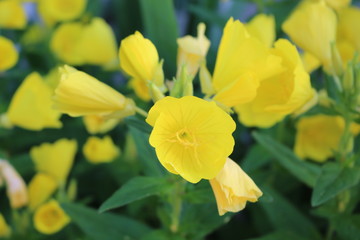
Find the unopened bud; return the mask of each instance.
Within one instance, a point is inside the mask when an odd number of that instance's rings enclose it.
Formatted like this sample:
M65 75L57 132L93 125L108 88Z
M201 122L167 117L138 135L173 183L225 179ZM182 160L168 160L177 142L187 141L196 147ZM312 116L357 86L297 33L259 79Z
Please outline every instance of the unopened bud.
M165 97L162 91L161 90L157 85L153 83L149 83L150 94L152 99L154 103L161 99Z
M353 65L350 63L348 63L346 70L344 73L343 79L342 83L344 91L349 93L353 91L354 83L354 72Z
M215 91L214 90L212 83L212 79L211 75L206 66L206 62L205 61L201 63L199 76L201 88L202 93L209 95L214 94Z
M161 91L163 92L165 91L164 80L163 63L165 61L161 60L158 64L155 70L152 82L157 86L160 87Z
M343 63L339 52L337 48L335 42L331 43L331 63L332 71L335 75L340 76L343 72Z

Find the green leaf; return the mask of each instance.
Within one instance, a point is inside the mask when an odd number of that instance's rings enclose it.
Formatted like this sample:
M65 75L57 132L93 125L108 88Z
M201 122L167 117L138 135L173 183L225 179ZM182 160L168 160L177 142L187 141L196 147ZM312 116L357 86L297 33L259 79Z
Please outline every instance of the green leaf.
M253 145L242 162L241 161L241 166L244 171L246 172L250 172L258 169L269 162L271 158L267 153L266 149L258 144L254 145Z
M115 208L123 206L134 201L138 200L154 195L161 193L169 189L170 185L166 178L152 177L147 177L139 176L132 179L126 183L119 189L108 199L101 205L99 211L102 212Z
M172 0L140 0L140 7L142 15L143 24L145 28L146 35L150 38L155 45L159 53L160 58L164 58L164 66L169 72L171 76L175 75L176 69L176 63L177 45L176 40L178 37L178 28L175 13L175 11Z
M139 157L140 160L143 165L143 168L146 175L151 176L163 176L166 172L166 171L162 166L159 161L156 155L155 150L154 148L150 146L149 141L149 134L146 133L135 128L130 126L129 128L135 142L135 143Z
M284 146L268 136L266 136L257 132L253 132L253 136L257 141L261 145L271 154L272 154L279 163L298 179L303 182L309 186L313 187L315 184L317 178L320 173L320 169L317 165L307 162L300 160L293 152L293 151Z
M350 239L353 240L360 240L360 214L355 214L357 215L347 216L341 216L336 218L334 222L334 225L337 232L341 239L346 240Z
M130 116L130 117L125 118L125 123L129 126L133 127L145 133L150 134L152 130L152 127L149 125L143 120L142 121L138 118L134 116Z
M118 215L110 214L100 214L96 211L90 208L83 206L71 203L62 203L61 205L64 210L70 217L75 224L78 225L81 230L90 237L95 240L107 240L132 239L139 239L152 230L145 225L130 218Z
M290 202L279 193L273 189L269 187L262 187L263 191L269 192L273 198L273 202L259 202L265 211L270 221L275 228L279 230L285 230L294 233L300 237L313 240L320 239L320 235L316 228L310 220L299 210ZM291 239L289 238L277 238L280 239Z
M246 240L280 240L284 239L299 240L308 240L305 238L303 238L294 233L287 231L277 231L272 233L271 233L261 237L248 239Z
M313 192L312 196L311 201L312 206L317 206L333 198L342 191L352 187L359 183L360 179L360 167L355 167L351 168L347 167L343 167L337 163L326 163L322 168L321 173L316 182Z

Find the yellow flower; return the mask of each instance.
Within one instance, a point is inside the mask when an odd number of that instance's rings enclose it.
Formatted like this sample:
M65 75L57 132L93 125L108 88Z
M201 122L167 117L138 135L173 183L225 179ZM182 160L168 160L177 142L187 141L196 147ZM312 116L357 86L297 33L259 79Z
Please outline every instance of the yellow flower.
M348 6L351 4L351 0L326 0L326 3L332 8L336 10L338 10Z
M6 38L2 36L0 36L0 53L1 51L0 58L0 72L5 71L13 67L17 63L18 59L18 53L15 47L15 46L11 40Z
M217 175L224 165L227 157L231 154L234 144L234 140L231 134L235 129L236 126L232 118L221 109L213 102L208 102L199 98L190 96L178 99L171 97L166 97L156 102L154 106L150 109L148 117L146 120L150 125L154 127L149 140L150 144L155 148L158 159L161 163L169 172L180 175L189 182L195 183L203 179L212 179Z
M281 59L275 56L270 54L269 49L261 42L257 38L250 35L243 24L239 21L235 21L231 18L226 24L219 48L213 78L213 85L216 93L214 100L229 107L248 102L255 98L257 89L261 81L283 70L280 64Z
M47 174L43 173L37 173L32 179L29 184L28 188L29 198L29 205L28 205L31 210L34 210L43 203L48 200L58 187L57 182L53 177Z
M316 57L325 67L332 68L331 51L331 43L335 43L336 37L337 20L335 12L322 1L317 2L313 1L304 1L299 5L286 21L282 25L283 30L287 33L294 42L305 51L310 53Z
M120 153L120 149L114 144L112 140L109 136L105 136L103 139L96 137L89 137L85 144L83 148L83 152L85 156L88 161L95 164L100 163L104 163L113 161Z
M114 89L85 73L65 65L62 71L63 73L59 84L55 91L55 95L54 100L55 104L55 108L61 112L66 113L72 116L93 115L107 115L115 113L123 114L123 117L135 114L135 106L132 100L125 97Z
M286 39L280 39L275 43L275 47L272 52L274 54L282 59L282 65L286 70L283 72L270 78L263 80L258 88L256 98L249 103L239 105L235 107L235 111L239 114L239 119L245 126L271 127L277 122L282 120L287 115L300 109L313 98L316 93L311 87L310 78L308 74L304 69L303 65L295 46L291 45Z
M150 92L149 89L147 82L143 81L144 80L132 78L129 82L129 86L133 88L137 96L141 99L145 101L149 101L151 98Z
M75 140L61 139L53 143L43 143L42 145L31 148L30 153L32 159L35 165L36 170L49 175L56 179L59 184L65 183L68 175L71 169L77 149L77 143Z
M53 234L60 231L61 230L71 221L69 217L61 208L57 201L53 200L52 200L47 203L40 206L36 211L33 218L34 225L35 229L41 233L46 234Z
M275 39L275 21L274 16L270 15L262 14L258 14L248 23L246 24L246 28L249 33L253 36L257 38L262 42L268 47L272 47L273 44Z
M21 2L12 0L3 0L1 1L0 2L0 28L19 29L24 29L27 23L27 18L25 12L25 11L21 5Z
M50 44L51 49L59 59L69 64L76 65L81 65L85 63L84 57L80 54L80 50L78 46L79 38L80 40L83 28L83 24L75 22L70 23L65 23L59 26L55 31L51 39Z
M82 14L85 9L87 2L87 0L40 0L38 4L39 4L39 8L42 9L42 12L45 12L47 17L48 16L55 21L64 21L71 20L77 18Z
M359 8L354 6L355 7L350 7L343 9L339 12L339 31L338 35L343 39L347 40L352 46L354 46L357 51L360 51L360 27L358 23L359 23L360 19L360 10Z
M87 131L91 134L96 134L100 133L102 134L112 130L112 129L116 127L120 120L112 118L108 119L100 115L87 115L83 117L83 120Z
M0 214L0 238L6 238L10 237L11 233L11 228L7 223L5 219L1 213Z
M223 168L215 178L210 180L210 183L214 193L218 207L219 215L223 215L227 212L237 212L245 208L247 201L252 202L256 202L258 198L262 196L262 192L256 185L250 177L241 169L239 165L229 158L227 158L226 162Z
M117 45L113 30L110 25L105 22L103 18L94 18L91 22L83 27L78 44L78 53L84 60L86 64L103 65L111 64L112 62L117 61Z
M0 159L0 175L5 182L6 183L7 191L7 195L10 201L10 206L14 209L20 208L27 205L28 203L28 195L25 183L21 176L18 173L13 167L12 165L11 165L5 160Z
M304 67L307 72L310 73L312 72L321 66L321 63L315 56L308 52L304 52L301 56Z
M303 159L308 158L315 161L319 162L323 162L334 155L334 151L338 151L339 143L344 131L344 119L339 116L329 116L321 114L312 116L304 117L300 119L296 126L297 132L295 142L294 151L299 157ZM354 135L358 134L360 129L358 125L353 124L351 129L353 134Z
M205 58L207 53L210 46L210 42L205 35L205 31L206 27L204 23L200 23L197 27L197 38L188 35L181 38L177 39L178 48L177 63L178 74L180 74L181 69L184 64L187 69L188 74L194 77L199 69L201 63Z
M62 124L59 119L61 115L61 113L53 109L52 104L52 90L43 80L41 76L37 73L32 73L27 76L15 93L12 99L8 110L6 114L8 119L14 125L30 130L38 131L47 128L61 128Z

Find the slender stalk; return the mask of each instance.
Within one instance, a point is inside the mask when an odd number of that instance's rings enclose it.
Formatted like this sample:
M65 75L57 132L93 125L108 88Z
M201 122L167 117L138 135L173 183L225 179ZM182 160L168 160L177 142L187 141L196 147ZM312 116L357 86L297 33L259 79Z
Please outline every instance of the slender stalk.
M146 118L147 118L148 114L146 111L138 107L135 107L135 109L136 113L137 113L142 116Z
M184 190L185 182L183 181L180 181L176 182L176 187L175 187L173 196L172 201L172 207L173 209L171 217L171 221L170 230L174 233L176 233L178 230L180 221L182 206L182 195Z

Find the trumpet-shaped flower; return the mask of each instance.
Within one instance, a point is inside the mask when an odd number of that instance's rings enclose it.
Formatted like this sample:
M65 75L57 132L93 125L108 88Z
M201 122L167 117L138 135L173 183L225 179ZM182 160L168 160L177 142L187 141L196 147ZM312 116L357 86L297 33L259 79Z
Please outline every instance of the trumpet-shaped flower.
M61 139L52 144L50 143L43 143L42 145L31 148L30 153L32 159L35 165L36 170L43 173L47 174L54 178L58 183L60 185L65 183L72 166L77 149L77 143L75 140Z
M1 213L0 214L0 238L9 238L11 234L11 228L7 223L5 219Z
M64 66L62 70L63 73L59 84L55 91L55 95L54 100L55 104L55 108L61 112L66 113L72 116L93 115L99 114L100 115L107 115L117 113L124 117L135 114L135 106L132 100L127 98L112 88L89 75L68 66Z
M30 182L28 187L29 201L28 207L32 210L34 210L43 203L48 200L53 193L54 193L58 186L58 184L56 180L50 175L43 173L37 173L32 179Z
M20 208L27 205L28 203L28 195L25 183L21 176L18 173L7 161L3 160L0 159L0 177L5 181L7 188L7 195L10 201L10 206L15 209Z
M256 185L250 177L241 169L239 165L229 158L227 158L226 162L222 170L218 174L215 178L210 180L210 183L214 193L218 207L219 215L223 215L227 212L237 212L245 208L247 201L252 202L256 202L258 198L262 196L262 192Z
M43 80L41 76L37 73L33 73L28 75L16 91L12 99L8 110L6 116L9 120L11 124L30 130L38 131L44 128L61 128L62 124L59 119L62 114L52 108L52 90Z
M100 163L104 163L113 161L120 153L120 149L113 143L112 139L108 136L107 136L102 139L97 137L89 137L85 144L83 148L83 152L85 156L88 161L95 164Z
M255 37L262 42L268 47L271 48L274 42L276 33L275 32L275 21L274 16L270 15L261 14L257 14L251 21L245 25L247 30L249 34Z
M210 42L205 35L205 31L206 27L204 23L200 23L197 28L197 38L188 35L181 38L177 39L178 49L177 62L177 66L179 73L183 65L186 66L188 74L195 76L200 66L201 62L205 60L206 55L210 46Z
M88 132L88 133L93 134L101 133L102 134L112 130L119 123L119 119L110 118L110 119L104 117L100 115L87 115L83 117L83 121Z
M301 158L308 158L315 161L319 162L323 162L334 155L334 152L338 150L340 140L343 134L344 130L344 119L339 116L329 116L321 114L307 117L302 117L296 125L297 131L294 149L295 153ZM355 135L359 133L360 128L354 124L352 126L352 134Z
M213 102L208 102L199 98L191 96L188 96L178 99L171 97L166 97L156 102L154 106L150 109L148 117L146 120L150 125L154 127L150 136L149 143L155 148L158 159L161 163L169 172L180 175L189 182L195 183L203 179L211 179L215 177L223 167L227 157L231 154L234 144L232 133L235 129L235 124L231 117L221 109Z
M286 21L283 23L282 28L299 47L315 56L325 67L330 68L332 67L331 51L331 43L335 42L336 38L337 20L335 12L322 1L305 1L299 5Z
M0 28L19 29L24 29L27 23L27 19L25 11L21 5L21 1L7 0L3 0L1 1L0 2Z
M239 105L235 107L235 111L239 114L239 119L244 125L248 126L269 127L281 120L287 115L301 109L305 104L311 101L316 93L311 87L309 74L304 69L303 65L295 46L291 45L287 40L281 39L275 43L275 47L272 52L275 55L281 58L283 66L286 70L277 75L262 81L257 91L257 94L254 100L248 103Z
M33 220L35 229L41 233L46 234L53 234L60 231L61 230L71 221L70 217L63 211L57 201L53 200L49 201L49 202L42 205L38 208L37 209L34 215Z
M11 40L6 38L2 36L0 36L0 72L5 71L11 68L17 63L18 59L18 53L15 47L15 46Z
M81 15L85 9L87 2L87 0L39 0L39 6L48 18L50 18L55 21L65 21L72 20L81 16Z
M226 24L219 48L213 78L213 85L216 93L214 100L228 107L232 107L244 103L248 102L255 98L257 90L261 81L283 70L280 63L282 59L269 53L269 49L259 40L248 33L244 25L239 21L235 21L231 18Z

